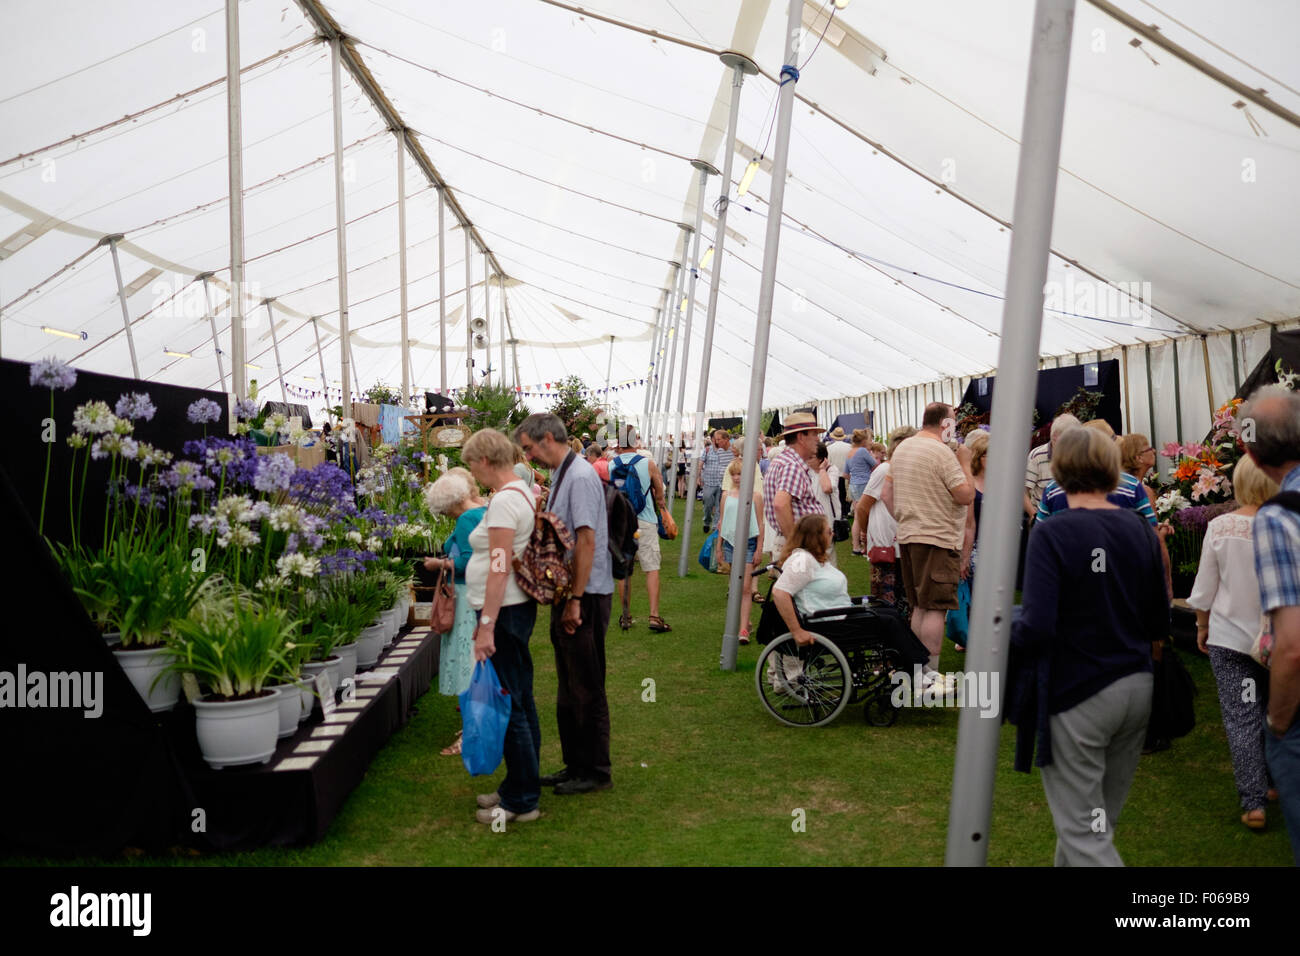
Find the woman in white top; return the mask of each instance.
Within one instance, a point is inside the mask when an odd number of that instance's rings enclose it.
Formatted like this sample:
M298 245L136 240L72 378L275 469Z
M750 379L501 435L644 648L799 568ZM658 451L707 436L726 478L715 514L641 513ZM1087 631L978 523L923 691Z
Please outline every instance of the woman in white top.
M499 680L511 697L511 710L503 749L507 773L497 792L478 796L478 821L491 825L498 804L505 812L506 822L535 820L538 815L540 730L533 694L533 665L528 646L536 616L536 603L517 586L511 559L520 555L528 542L535 524L535 498L529 486L514 473L515 446L504 434L489 428L473 433L462 448L462 458L478 482L493 492L483 519L468 537L472 553L466 572L466 588L470 603L479 614L474 641L475 660L482 661L491 658Z
M798 614L806 615L828 609L851 605L846 576L829 562L829 557L833 544L831 528L824 514L803 515L797 522L781 559L781 575L773 588L773 600L790 632L799 644L814 643L814 636L800 625Z
M855 527L866 529L862 542L856 546L865 551L871 563L871 595L894 606L904 621L909 620L910 612L900 574L898 561L900 554L896 539L897 522L892 513L892 482L886 481L890 471L889 461L886 457L873 471L867 484L855 507ZM890 458L900 443L915 433L915 427L901 426L889 435L888 452Z
M1270 675L1251 655L1262 619L1252 540L1253 518L1259 506L1279 489L1247 456L1236 465L1232 479L1239 510L1214 518L1207 525L1198 572L1187 604L1196 609L1198 647L1209 656L1216 683L1234 771L1234 778L1243 809L1242 822L1251 829L1265 828L1265 808L1270 789L1264 751L1264 720ZM1255 695L1245 695L1242 688L1254 685Z
M842 517L838 493L839 471L829 460L828 446L823 442L818 442L816 464L809 467L812 492L820 503L827 518L828 524ZM833 544L827 557L832 566L837 566L837 556Z
M763 553L764 526L757 516L763 513L762 491L756 486L753 494L747 540L743 586L744 590L740 618L742 622L739 637L739 644L749 644L751 607L755 599L761 600L754 590L752 575L759 567ZM719 534L722 544L722 559L728 564L732 563L735 546L734 537L739 505L739 487L743 463L738 457L728 465L726 475L731 481L730 489L726 491L723 501L722 517L719 526Z

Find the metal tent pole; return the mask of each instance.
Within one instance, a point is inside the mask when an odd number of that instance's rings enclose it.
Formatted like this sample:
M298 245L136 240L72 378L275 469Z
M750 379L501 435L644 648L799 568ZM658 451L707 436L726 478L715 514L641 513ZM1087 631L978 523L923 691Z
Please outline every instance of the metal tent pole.
M485 337L487 344L485 351L485 370L489 374L485 375L484 385L491 385L491 317L489 293L490 289L490 263L486 249L482 249L484 265L484 305Z
M214 273L204 272L197 277L202 283L205 306L205 312L208 317L213 340L215 356L219 374L219 379L223 391L227 390L224 368L215 319L215 314L212 308L209 285L209 280Z
M352 371L349 363L351 356L348 307L345 196L343 168L342 94L341 87L341 39L336 37L331 42L331 63L332 85L337 248L340 340L348 347L340 348L342 406L343 418L352 418Z
M1206 334L1201 334L1202 355L1206 379L1207 397L1209 404L1211 421L1213 421L1216 409L1214 398L1207 338Z
M406 202L405 169L406 157L405 130L396 130L397 142L398 238L399 246L400 331L401 341L401 390L403 406L410 406L412 380L410 364L410 348L408 318L408 276L406 234Z
M1001 688L1009 642L1024 487L1023 476L1034 402L1046 278L1058 172L1075 0L1036 0L1015 198L1004 315L1000 339L997 388L993 398L991 420L998 423L998 439L990 446L979 543L980 572L975 581L967 659L969 670ZM993 717L974 707L961 708L945 861L947 865L984 865L986 861L1001 720L1001 706Z
M660 399L661 413L659 427L662 437L662 442L668 442L671 407L671 398L676 373L678 345L681 335L683 314L681 307L681 300L684 296L686 272L684 265L689 256L690 234L691 227L686 224L678 224L683 231L682 264L679 264L671 303L673 322L671 329L671 342L666 343L669 352L668 377ZM666 444L661 444L661 452L656 459L661 471L667 463L669 449ZM667 501L671 504L671 486L665 477Z
M277 378L281 393L281 400L287 404L287 395L283 375L283 371L275 325L275 320L271 305L274 299L269 298L262 300L267 312L273 344L273 350L277 368Z
M675 418L677 439L673 444L669 457L671 475L676 474L684 439L684 420L686 385L691 345L691 337L699 274L700 236L708 175L718 175L718 170L709 163L698 159L691 162L700 173L695 223L693 229L693 248L690 255L690 277L683 337L681 371L678 387ZM675 480L671 483L668 501L670 508L676 484ZM681 555L686 556L687 540L683 540ZM685 566L683 562L681 576L685 575Z
M445 245L446 238L445 223L445 187L438 187L438 250L439 294L439 345L440 371L439 388L441 396L448 397L448 387L446 349L446 278Z
M500 380L503 386L519 384L516 382L512 383L508 382L505 348L507 341L504 307L500 316L499 329L499 354ZM504 275L498 272L498 282L503 301L504 301Z
M612 360L616 336L612 334L609 336L610 342L610 346L607 364L607 369L605 389L605 405L609 405L610 384L612 371Z
M723 258L741 90L745 75L755 75L758 71L757 65L748 57L734 52L725 52L719 55L723 63L732 69L732 79L727 136L724 142L723 165L720 177L722 194L717 204L713 252L700 377L697 393L692 449L697 457L688 468L688 481L681 554L679 558L679 576L685 576L688 563L693 511L698 479L698 454L702 450L709 379Z
M672 286L664 292L664 317L660 348L656 359L654 389L652 401L649 431L646 437L651 443L647 448L653 458L658 444L658 433L661 427L661 413L663 393L667 381L668 369L669 340L672 330L674 307L674 294L677 287L677 279L680 274L681 266L679 262L673 261L669 263L674 267Z
M1181 444L1183 440L1181 413L1181 392L1180 375L1177 340L1172 338L1168 343L1173 359L1176 426L1176 440Z
M105 239L110 249L115 274L119 300L124 323L124 328L128 344L134 378L140 379L140 373L135 349L118 255L117 243L122 238L121 234L110 236Z
M788 21L785 36L784 64L781 70L775 147L772 156L771 183L764 244L764 255L759 294L748 408L745 425L746 435L736 519L739 538L732 537L742 549L748 534L758 450L761 445L762 401L767 362L788 155L795 94L799 73L797 65L802 27L803 0L788 0ZM744 561L733 561L729 587L726 621L720 657L721 668L732 672L736 667Z
M506 292L506 288L503 280L502 289L502 301L505 315L506 327L510 337L508 341L511 347L512 364L515 387L519 386L521 381L519 369L517 349L518 340L513 330L513 324L510 316L508 296Z
M243 302L244 274L244 218L243 197L241 83L240 77L239 0L226 0L226 66L227 88L229 219L229 237L231 280L230 312L231 330L231 385L236 399L245 399L247 390L246 354Z
M643 415L639 426L644 437L650 434L650 417L652 412L655 387L659 370L659 353L663 332L668 290L661 290L660 304L656 312L655 326L652 333L650 358L646 374Z
M311 322L315 338L322 379L321 377L322 392L326 399L326 406L328 409L328 396L327 391L328 387L325 362L324 361L319 332L318 317L312 316Z
M472 310L471 296L472 288L472 249L470 232L468 224L463 224L465 243L465 312L464 316L467 336L466 353L467 387L472 387L474 383L473 374L474 365L473 354L473 332L471 328Z

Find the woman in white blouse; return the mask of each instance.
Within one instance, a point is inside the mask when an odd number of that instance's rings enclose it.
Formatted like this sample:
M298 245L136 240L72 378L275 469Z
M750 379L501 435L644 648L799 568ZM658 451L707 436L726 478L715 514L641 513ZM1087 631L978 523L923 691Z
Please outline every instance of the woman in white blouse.
M468 600L479 616L473 642L476 662L491 658L502 687L510 693L511 709L504 744L505 777L496 793L478 795L478 821L489 825L495 821L494 808L501 807L506 822L525 822L537 819L540 790L539 754L541 737L533 692L533 666L528 645L536 617L537 604L519 588L510 559L519 556L529 541L535 522L535 499L531 487L513 471L517 447L505 435L491 428L475 432L462 447L462 458L478 482L493 492L484 517L468 537L472 552L465 574Z
M1198 646L1209 656L1216 683L1234 771L1234 778L1243 809L1242 822L1251 829L1264 829L1266 821L1265 806L1271 793L1264 753L1264 717L1267 706L1268 673L1251 655L1262 622L1252 540L1253 518L1259 506L1279 489L1247 456L1236 465L1232 478L1239 510L1214 518L1207 525L1198 572L1188 604L1196 609ZM1243 692L1253 686L1254 694Z
M781 575L773 587L772 595L776 606L789 630L799 644L814 644L814 636L800 625L798 614L806 615L823 610L851 605L846 576L830 562L829 558L833 545L831 528L824 514L804 515L797 523L781 559Z

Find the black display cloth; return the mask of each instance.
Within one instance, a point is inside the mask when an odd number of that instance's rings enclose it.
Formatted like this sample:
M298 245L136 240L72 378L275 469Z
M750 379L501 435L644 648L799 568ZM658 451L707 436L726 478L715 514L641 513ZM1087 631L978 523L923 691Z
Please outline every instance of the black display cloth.
M718 429L729 431L734 428L743 424L743 418L739 417L720 417L708 419L708 428L706 432L706 437Z
M318 703L313 714L293 736L280 741L269 764L212 770L202 759L196 738L193 709L183 702L162 723L185 797L185 831L175 841L211 850L246 850L264 846L296 846L319 841L363 777L371 761L392 735L408 722L416 700L429 689L438 668L440 638L423 625L403 632L371 671L359 673L355 699L341 703L334 717L356 713L350 721L326 721ZM194 834L190 825L195 808L203 808L207 832ZM396 673L382 682L367 679L367 674L382 675L391 669ZM402 663L388 663L390 656L410 654ZM340 736L328 736L336 726L346 728Z
M300 416L302 427L309 430L312 426L312 422L308 408L305 404L269 401L262 407L268 416L277 413L282 414L287 417Z
M1244 399L1249 397L1257 388L1277 382L1276 363L1281 360L1285 368L1294 371L1300 371L1300 330L1282 331L1272 328L1270 334L1270 348L1243 382L1235 397Z
M857 429L871 429L874 417L874 411L846 413L838 415L825 430L826 437L837 427L843 428L847 439L851 439L853 431Z
M54 441L47 445L45 420L50 417L50 389L29 385L30 364L5 359L0 362L0 394L6 395L8 420L13 426L14 441L3 458L19 500L35 521L39 517L48 448L51 454L44 532L51 540L69 543L68 482L72 478L73 452L65 440L71 434L74 408L91 401L104 401L112 409L122 394L143 393L151 397L157 412L151 420L136 420L132 436L181 458L184 442L209 436L229 437L227 394L78 370L75 384L70 390L53 392ZM80 527L97 533L102 529L110 462L107 457L89 464ZM219 421L205 425L188 422L189 405L200 398L212 399L220 408ZM76 463L76 482L80 481L87 450L80 451Z
M1105 420L1118 435L1123 433L1121 409L1121 374L1119 360L1112 359L1102 362L1040 370L1037 375L1034 407L1038 413L1040 424L1049 424L1059 407L1073 397L1084 384L1087 370L1091 366L1097 368L1097 384L1087 386L1087 390L1101 393L1102 397L1096 416ZM974 379L967 385L961 404L970 404L980 413L991 412L996 376L990 376L982 379ZM986 384L982 391L981 382Z

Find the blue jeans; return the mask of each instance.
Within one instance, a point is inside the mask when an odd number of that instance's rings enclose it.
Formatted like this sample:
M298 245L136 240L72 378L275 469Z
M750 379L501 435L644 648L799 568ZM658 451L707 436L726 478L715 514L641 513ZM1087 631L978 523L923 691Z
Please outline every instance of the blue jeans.
M733 562L734 549L731 543L724 540L721 540L723 561L729 564ZM748 539L745 563L751 563L755 555L757 543L757 536L753 536Z
M1295 861L1300 866L1300 719L1294 722L1280 740L1271 731L1265 730L1265 752L1268 769L1278 792Z
M703 521L703 529L706 534L716 525L717 513L721 496L721 485L712 487L706 486L703 490L703 506L704 510Z
M494 629L495 652L491 659L502 686L510 693L512 705L504 743L504 757L507 773L498 789L503 809L515 813L525 813L537 808L540 795L539 755L541 742L540 727L533 694L533 665L528 646L536 618L537 605L530 600L524 603L501 607Z

